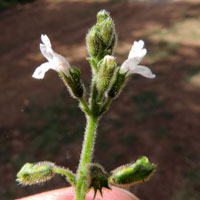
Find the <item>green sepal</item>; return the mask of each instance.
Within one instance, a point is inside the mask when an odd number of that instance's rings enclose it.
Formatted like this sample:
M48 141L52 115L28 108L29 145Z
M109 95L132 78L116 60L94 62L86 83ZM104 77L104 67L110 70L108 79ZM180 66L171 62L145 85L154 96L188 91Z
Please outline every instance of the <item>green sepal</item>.
M83 97L84 92L84 88L82 82L81 83L81 78L80 76L81 74L79 69L75 67L70 67L69 70L69 75L67 75L61 71L59 73L65 84L69 89L69 90L71 94L74 98L79 98Z
M108 49L113 47L110 45L112 41L113 36L115 32L115 29L114 24L112 18L109 18L105 20L101 23L100 35L104 44L107 46L107 50Z
M101 50L100 46L100 42L99 39L100 41L99 32L99 27L95 25L89 30L89 31L86 37L86 42L88 49L89 53L91 56L92 57L97 57L99 53L100 48Z
M54 165L55 167L54 163L49 162L45 161L31 164L33 163L26 163L17 174L17 181L22 184L27 185L29 185L41 183L49 180L55 175L53 171Z
M108 13L106 10L100 10L97 14L97 22L100 23L106 19L106 18L110 17L109 11Z
M134 163L132 163L119 167L111 172L111 176L109 178L109 183L115 184L118 185L129 185L148 180L153 173L156 167L156 164L152 163L150 163L147 157L144 156L140 158Z
M97 69L99 70L101 65L102 65L104 59L102 59L98 61L97 64Z
M76 75L76 76L80 81L80 78L81 74L79 69L75 67L71 67L73 68L69 69L70 74L72 75Z
M125 84L125 83L127 79L126 74L121 74L120 72L120 68L119 66L116 70L111 83L110 86L109 90L108 91L108 97L112 98L116 98L120 93Z
M111 189L108 184L108 178L109 176L101 165L94 163L90 163L88 166L88 173L87 171L88 177L88 188L91 189L91 188L94 189L94 195L93 199L95 199L96 194L99 189L101 196L103 196L102 192L102 188L104 187L110 189Z
M97 66L98 62L94 57L89 57L85 58L89 61L91 67L96 71L97 70Z
M112 79L114 72L117 66L116 59L112 56L105 56L100 65L98 74L97 85L98 89L102 92L106 91L108 88Z

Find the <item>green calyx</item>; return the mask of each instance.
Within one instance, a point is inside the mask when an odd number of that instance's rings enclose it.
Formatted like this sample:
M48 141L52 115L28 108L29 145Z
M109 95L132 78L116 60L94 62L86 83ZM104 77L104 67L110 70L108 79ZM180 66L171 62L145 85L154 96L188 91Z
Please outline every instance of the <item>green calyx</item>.
M150 163L147 157L144 156L140 158L134 163L128 164L120 167L112 171L112 175L109 178L109 182L118 185L128 185L133 184L144 181L148 180L153 173L156 167L157 166L153 163Z
M114 38L114 33L115 29L113 20L110 18L105 19L102 23L101 21L100 28L100 35L102 39L103 43L107 45L107 50L112 50L111 44Z
M102 48L99 37L99 27L95 25L95 26L92 27L89 31L86 37L87 45L89 53L92 56L90 57L94 57L96 58L100 53L100 49L102 52Z
M120 93L125 84L125 83L127 79L127 78L126 74L121 74L120 72L120 68L119 66L116 70L114 75L113 76L112 80L110 84L110 86L108 90L108 97L112 98L113 99L117 97Z
M78 99L83 97L84 93L84 88L81 80L81 76L80 71L79 69L75 67L71 67L69 70L69 75L67 75L61 71L59 73L65 84L68 88L71 94L74 98L78 98Z
M86 37L86 41L88 49L90 56L95 58L98 62L99 61L104 58L104 56L108 55L112 55L114 53L114 49L117 41L117 37L114 23L108 12L104 11L106 10L101 10L97 15L97 22L89 31Z
M94 189L94 198L92 199L95 199L96 194L98 190L99 190L99 191L102 196L102 188L104 187L110 189L109 185L108 184L108 175L105 171L101 165L93 163L90 163L88 166L88 187L89 189L92 188Z
M26 163L21 169L18 173L17 176L17 181L22 184L26 185L30 185L39 183L44 182L52 178L54 175L53 169L54 165L53 163L49 162L45 161L47 162L41 162L33 164L31 163Z
M108 88L112 79L114 73L117 66L117 63L115 57L111 56L107 56L109 55L105 56L99 67L98 77L97 84L98 89L102 92L106 91Z

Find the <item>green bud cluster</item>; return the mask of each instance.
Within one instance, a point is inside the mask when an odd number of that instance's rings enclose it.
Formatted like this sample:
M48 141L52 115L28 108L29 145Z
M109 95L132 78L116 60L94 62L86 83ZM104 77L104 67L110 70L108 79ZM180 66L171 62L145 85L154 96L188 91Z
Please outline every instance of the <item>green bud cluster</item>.
M26 185L30 185L40 183L47 181L53 177L54 175L53 169L55 165L54 164L50 162L44 161L45 162L40 162L32 164L33 163L26 163L21 169L18 173L17 176L17 181L22 184Z
M81 76L80 71L79 69L75 67L71 67L70 69L69 67L69 75L67 75L61 71L60 73L59 71L59 73L65 84L68 88L71 94L74 98L78 98L78 99L83 97L84 93L84 87L81 80Z
M112 175L109 178L109 182L114 184L121 185L128 185L133 184L144 181L148 180L154 171L156 167L157 166L153 163L150 163L147 157L144 156L140 158L134 163L129 164L119 167L116 169L112 171Z
M109 13L104 10L102 10L98 12L97 17L97 22L89 31L86 37L86 41L88 49L90 56L96 59L96 61L99 61L104 58L104 56L108 55L112 55L114 53L114 49L116 45L117 39L117 35L115 29L115 25L112 19L109 14Z

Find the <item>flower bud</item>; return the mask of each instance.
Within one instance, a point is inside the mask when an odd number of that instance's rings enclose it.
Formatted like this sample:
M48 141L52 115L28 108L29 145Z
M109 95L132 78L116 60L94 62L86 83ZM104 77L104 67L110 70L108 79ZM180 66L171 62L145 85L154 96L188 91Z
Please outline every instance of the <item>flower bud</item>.
M107 47L109 47L112 41L114 34L115 30L113 29L115 29L113 21L111 18L107 18L109 19L105 19L101 24L100 35L102 39L103 43L107 45Z
M97 22L89 31L86 37L86 41L89 53L91 57L93 57L98 61L99 61L104 58L104 56L108 55L112 55L114 53L114 49L116 45L117 39L116 31L115 30L115 26L113 21L109 14L109 13L104 10L101 10L97 15Z
M127 79L127 78L126 74L122 74L120 73L120 69L118 66L117 70L116 70L112 80L110 84L110 88L108 90L108 97L112 98L116 98L120 93L125 84L125 83Z
M93 26L88 33L86 37L87 45L88 50L90 55L92 56L90 57L97 57L98 55L100 46L99 35L98 27L97 26Z
M53 170L54 164L50 162L39 162L34 164L30 163L26 163L21 169L18 173L17 176L17 181L22 184L26 185L30 185L44 182L50 179L54 176L54 174Z
M108 88L112 79L114 72L117 66L116 60L115 57L107 55L107 56L104 57L103 61L100 66L98 76L97 86L99 90L104 91L106 91Z
M109 182L114 184L123 185L135 184L135 183L144 181L148 180L154 171L156 167L156 165L152 163L150 163L147 157L144 156L140 158L134 163L128 164L120 167L112 171L112 175L109 178Z
M68 88L71 94L74 98L79 98L83 97L84 91L83 83L82 85L80 74L81 76L79 69L75 68L76 67L71 67L69 70L69 75L63 74L65 73L60 72L60 75L63 80L65 84Z

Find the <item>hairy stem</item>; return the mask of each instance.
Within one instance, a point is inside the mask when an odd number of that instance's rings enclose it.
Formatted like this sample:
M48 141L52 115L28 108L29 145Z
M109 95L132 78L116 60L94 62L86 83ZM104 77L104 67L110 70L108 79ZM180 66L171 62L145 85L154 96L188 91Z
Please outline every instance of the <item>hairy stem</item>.
M56 166L56 167L53 168L53 172L61 175L65 175L68 181L73 184L75 185L76 183L76 175L68 169L61 167Z
M87 125L85 133L83 145L82 150L81 157L77 173L76 188L76 200L84 200L85 196L87 192L87 166L91 161L93 153L93 149L95 140L95 136L98 120L98 118L93 115L92 115L87 118Z
M102 115L106 110L107 112L107 110L109 107L112 101L112 97L111 99L109 96L103 105L100 110L100 115Z
M84 112L85 110L86 114L90 115L91 113L90 109L89 108L87 103L84 98L80 98L79 100L82 108Z
M95 111L97 111L97 102L96 102L98 95L98 90L96 84L96 80L94 80L92 86L92 92L90 102L90 108L92 113L95 114Z

